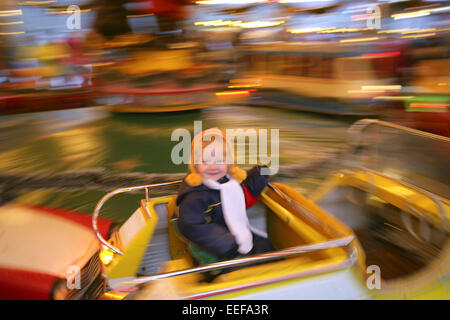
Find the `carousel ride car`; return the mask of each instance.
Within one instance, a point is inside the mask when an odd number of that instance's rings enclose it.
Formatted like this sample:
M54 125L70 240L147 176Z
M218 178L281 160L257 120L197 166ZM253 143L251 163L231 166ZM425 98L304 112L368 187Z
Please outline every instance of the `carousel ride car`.
M349 130L350 136L348 153L341 159L339 168L329 176L317 190L307 197L280 183L272 183L261 195L261 201L247 211L252 226L266 231L277 249L273 252L225 261L211 262L195 266L193 256L200 253L177 232L177 218L176 195L150 198L149 192L154 188L178 185L178 181L118 189L107 194L99 202L92 217L93 227L102 246L100 258L105 268L109 290L101 298L106 299L375 299L448 299L450 255L448 231L448 212L450 205L447 165L450 139L378 120L359 120ZM97 220L104 203L116 194L145 190L145 197L130 218L105 241L99 231ZM220 274L212 280L205 278L205 273L238 266L247 266L230 272Z

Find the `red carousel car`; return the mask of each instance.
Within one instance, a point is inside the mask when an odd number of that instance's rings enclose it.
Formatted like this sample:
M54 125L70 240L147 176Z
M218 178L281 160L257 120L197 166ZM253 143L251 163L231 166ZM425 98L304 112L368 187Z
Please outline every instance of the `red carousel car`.
M83 214L54 208L27 206L18 204L7 204L0 207L0 299L6 300L23 299L96 299L105 291L105 285L98 253L100 248L96 237L91 228L91 217ZM106 236L113 225L111 221L104 219L100 223L99 232Z

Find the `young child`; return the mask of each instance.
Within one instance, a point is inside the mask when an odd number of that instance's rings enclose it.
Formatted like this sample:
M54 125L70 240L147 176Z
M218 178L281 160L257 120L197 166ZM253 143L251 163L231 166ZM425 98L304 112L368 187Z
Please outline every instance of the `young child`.
M250 226L245 209L256 203L260 194L268 183L268 177L260 174L260 167L256 166L247 172L233 165L233 151L230 141L220 129L213 128L204 131L196 136L192 142L191 160L189 166L190 173L186 176L178 192L177 203L179 207L179 214L178 227L181 234L190 241L205 251L215 256L220 260L226 260L248 255L263 253L276 250L265 233Z

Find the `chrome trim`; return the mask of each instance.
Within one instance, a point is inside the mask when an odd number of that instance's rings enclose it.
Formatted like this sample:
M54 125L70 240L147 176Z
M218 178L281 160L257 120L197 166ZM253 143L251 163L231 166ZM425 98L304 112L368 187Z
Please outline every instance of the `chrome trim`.
M92 226L95 233L99 241L114 252L120 255L123 255L123 252L109 243L103 238L98 229L97 220L101 209L106 201L118 194L127 192L131 192L144 189L146 190L146 200L148 203L148 189L151 188L178 184L182 182L182 180L176 180L176 181L161 183L139 186L129 187L116 189L108 193L104 196L102 198L97 204L94 210L92 217ZM147 210L147 212L150 217L150 213Z
M348 133L351 139L356 137L360 138L363 130L369 126L377 124L381 126L397 129L408 132L412 134L433 139L440 140L446 142L450 142L450 138L430 133L406 127L392 123L374 119L362 119L357 121L348 129Z
M304 253L309 253L332 248L345 247L349 245L355 238L355 236L350 236L336 239L314 244L294 247L287 249L269 253L262 254L231 260L215 263L197 267L170 272L136 278L128 281L125 281L114 284L115 289L124 289L141 285L155 280L162 279L184 275L201 272L236 266L246 265L247 264L272 260L288 257ZM352 261L355 259L352 255Z

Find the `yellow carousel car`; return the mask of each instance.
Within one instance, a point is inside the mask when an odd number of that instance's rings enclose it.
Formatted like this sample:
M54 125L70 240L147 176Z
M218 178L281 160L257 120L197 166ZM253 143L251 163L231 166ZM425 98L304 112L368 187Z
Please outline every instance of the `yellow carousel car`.
M101 299L377 299L450 299L450 261L448 212L450 205L447 169L450 139L376 120L360 120L349 129L350 137L348 152L343 155L339 162L340 167L327 178L316 191L306 197L289 187L279 183L271 183L262 195L259 203L247 210L251 225L266 231L277 249L273 252L225 261L194 266L192 245L177 232L175 195L152 198L148 195L153 188L172 186L180 181L118 189L104 196L98 204L92 217L94 230L102 246L100 256L110 289ZM139 207L121 227L106 241L98 231L97 219L105 202L115 195L140 190L146 193ZM247 266L206 280L205 273L237 266Z

